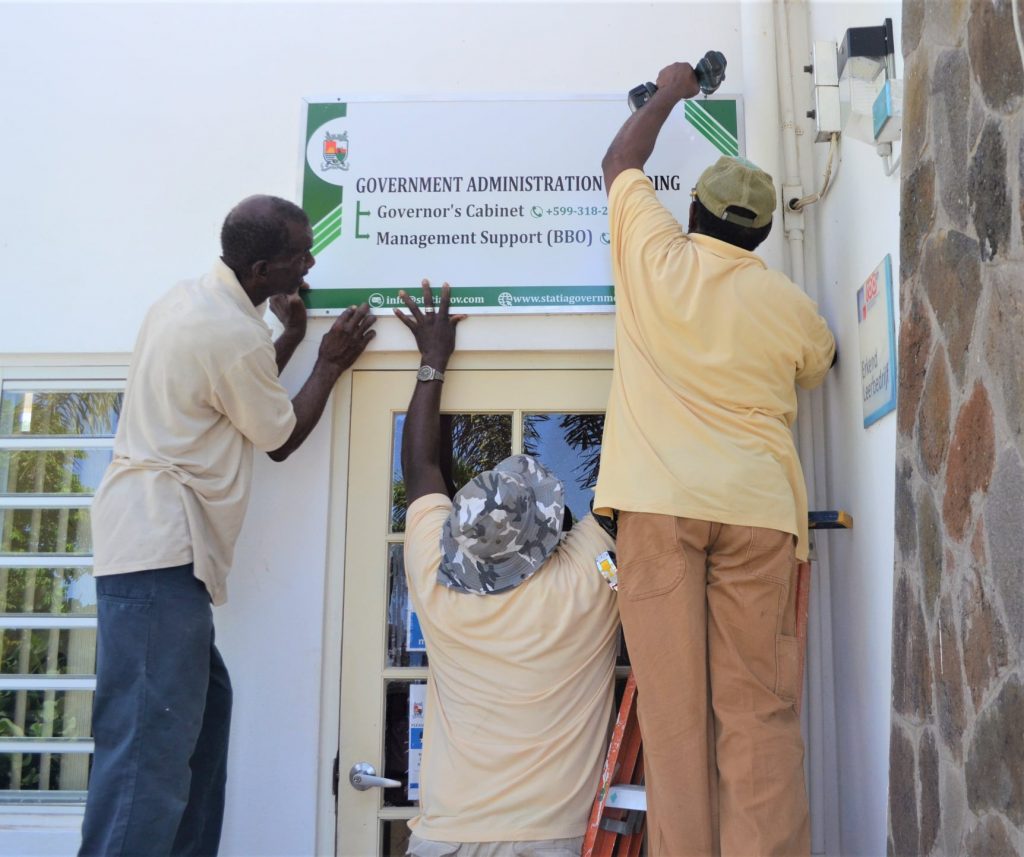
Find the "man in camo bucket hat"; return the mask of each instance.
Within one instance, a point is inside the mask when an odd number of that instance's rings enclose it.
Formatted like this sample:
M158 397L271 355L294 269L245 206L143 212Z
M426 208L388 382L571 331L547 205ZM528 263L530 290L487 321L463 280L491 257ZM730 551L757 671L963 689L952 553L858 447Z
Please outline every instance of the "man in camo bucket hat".
M400 293L410 315L395 313L415 337L422 359L402 430L401 465L407 503L402 563L409 601L419 623L428 658L418 812L409 822L408 857L509 857L526 854L579 857L607 743L607 726L612 708L619 625L615 596L598 571L596 559L615 546L609 534L593 514L585 514L569 528L563 483L534 457L516 454L472 479L458 491L441 469L442 451L453 439L443 437L440 409L448 363L455 346L455 326L463 317L448 314L449 292L445 287L436 313L428 283L424 282L422 306Z
M499 593L516 586L536 572L555 549L560 539L565 506L563 485L560 480L532 456L514 455L502 461L492 470L481 473L464 486L453 498L453 507L442 533L442 559L438 572L438 582L453 589L485 595Z

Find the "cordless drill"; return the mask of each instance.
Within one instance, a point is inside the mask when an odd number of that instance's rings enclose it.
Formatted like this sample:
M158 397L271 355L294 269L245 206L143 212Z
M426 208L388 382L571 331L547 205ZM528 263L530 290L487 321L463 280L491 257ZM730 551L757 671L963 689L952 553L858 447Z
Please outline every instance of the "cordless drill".
M716 91L725 79L725 73L727 62L723 53L715 50L709 50L695 66L694 70L701 92L707 97ZM650 81L639 85L630 90L628 94L628 102L631 112L634 112L645 104L657 90L657 86Z

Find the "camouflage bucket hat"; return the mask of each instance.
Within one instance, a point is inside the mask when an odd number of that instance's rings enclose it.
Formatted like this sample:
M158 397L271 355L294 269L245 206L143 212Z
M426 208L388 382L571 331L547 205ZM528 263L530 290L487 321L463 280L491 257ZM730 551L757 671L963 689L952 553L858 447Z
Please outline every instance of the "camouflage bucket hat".
M695 188L696 196L704 207L717 217L740 226L751 228L760 228L770 223L777 203L775 188L771 176L745 158L722 156L702 173ZM754 213L753 219L726 210L731 206L741 207Z
M442 556L437 582L453 589L480 594L495 594L517 586L540 568L559 543L565 506L563 485L560 480L535 459L526 455L514 455L504 460L494 469L478 475L456 493L451 513L443 528L441 540Z

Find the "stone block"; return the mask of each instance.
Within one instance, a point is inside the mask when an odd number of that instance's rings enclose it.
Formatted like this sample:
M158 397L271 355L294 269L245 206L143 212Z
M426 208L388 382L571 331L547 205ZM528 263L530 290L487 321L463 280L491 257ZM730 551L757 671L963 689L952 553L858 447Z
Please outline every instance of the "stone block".
M944 855L959 855L962 850L962 842L965 818L967 814L966 792L965 788L963 767L940 755L940 775L941 805L942 809L939 854Z
M999 816L990 814L981 819L965 839L964 846L967 857L1020 857L1022 852L1014 843L1014 839L1019 839L1019 835L1011 834L1003 820Z
M963 738L967 723L967 714L965 706L963 672L960 638L950 596L946 595L942 598L935 634L933 649L933 660L935 668L935 704L939 729L945 744L953 758L959 760L963 758Z
M923 614L906 574L900 574L897 581L894 600L893 623L893 671L892 684L893 706L897 712L917 722L924 722L932 716L932 669L929 654L927 631Z
M957 541L964 539L971 516L971 502L973 494L988 489L994 463L994 449L995 441L993 416L987 391L982 382L977 382L971 395L958 414L948 457L943 513L947 534Z
M971 86L969 64L966 53L960 48L944 52L939 56L932 74L932 136L942 205L948 217L959 228L965 228L969 219L966 165L969 159L967 118L971 99Z
M922 400L918 418L921 461L927 473L933 476L939 473L945 462L950 440L950 391L949 376L946 366L946 353L944 348L938 347L934 352L927 372Z
M944 573L945 557L943 542L944 534L939 514L928 485L922 485L917 494L918 524L919 564L921 572L923 604L925 612L929 620L933 620L937 613Z
M968 180L968 195L971 213L980 248L980 256L983 261L990 261L996 258L1001 250L1005 256L1010 232L1011 212L1007 184L1007 157L1001 124L993 119L986 124L969 167Z
M920 836L918 853L923 856L931 853L936 842L941 824L941 810L939 784L939 758L933 731L926 729L919 744L918 757L918 776L920 783Z
M963 625L964 637L964 662L967 684L975 710L980 710L987 692L1009 663L1009 647L1006 630L1000 617L992 584L985 577L986 570L983 563L975 566L975 570L964 605Z
M989 811L999 812L1015 825L1024 825L1024 687L1018 677L1014 677L1005 684L997 697L989 703L978 719L967 757L966 776L968 803L973 812L980 816Z
M901 187L901 231L900 240L901 278L904 283L916 270L924 239L932 227L935 211L935 171L933 161L928 160L920 162L913 170L905 172Z
M910 281L904 280L901 299L901 319L898 348L899 391L897 405L897 430L900 435L906 437L911 435L917 422L917 414L923 390L932 341L931 322L924 303L913 292L917 279Z
M925 22L925 31L923 37L926 43L947 46L958 46L962 44L966 33L967 15L969 8L969 0L928 0Z
M1024 93L1024 75L1015 36L1011 0L972 0L968 25L968 42L972 72L989 107L1004 114L1010 114L1019 107Z
M920 278L947 344L949 361L959 383L963 383L979 299L982 293L981 267L978 242L958 231L942 231L931 236L923 251Z
M917 550L917 537L916 533L917 521L916 509L913 500L913 489L912 485L913 471L909 461L904 455L898 453L895 490L895 523L896 545L898 556L909 557Z
M985 500L984 511L990 554L990 566L993 584L1002 601L1006 619L1018 660L1024 662L1024 465L1019 454L1011 447L1000 454L992 486Z
M902 169L905 173L914 170L922 158L927 156L929 141L928 115L931 98L929 83L931 78L929 56L926 50L916 52L906 60L904 85L903 118ZM904 34L906 29L904 20Z
M917 48L924 28L926 7L925 0L903 0L902 19L902 52L905 59Z
M985 280L989 292L988 311L984 328L986 361L992 381L1002 395L1001 411L1018 449L1024 454L1024 374L1021 370L1024 363L1024 264L1005 264L986 269Z
M917 808L918 781L913 743L894 720L891 727L889 787L889 824L892 841L892 854L896 857L917 857L919 842L919 824Z

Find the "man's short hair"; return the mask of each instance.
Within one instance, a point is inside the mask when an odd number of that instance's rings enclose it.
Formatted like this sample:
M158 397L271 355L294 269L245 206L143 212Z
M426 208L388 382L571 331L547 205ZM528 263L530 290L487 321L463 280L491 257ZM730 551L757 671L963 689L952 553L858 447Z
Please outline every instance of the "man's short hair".
M289 239L289 224L308 225L308 217L302 208L287 200L272 196L243 199L226 217L221 230L222 255L226 263L236 270L246 270L259 261L275 259L287 250Z
M702 204L699 198L695 198L695 231L723 241L749 251L756 249L770 234L772 226L771 222L761 227L746 227L717 217ZM753 213L739 206L730 206L725 210L750 218Z

